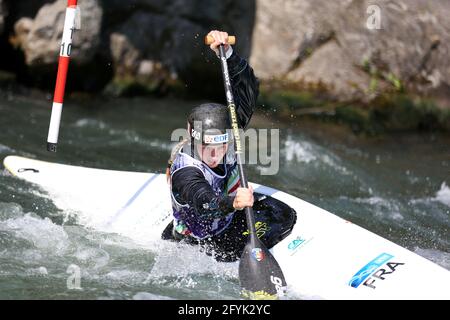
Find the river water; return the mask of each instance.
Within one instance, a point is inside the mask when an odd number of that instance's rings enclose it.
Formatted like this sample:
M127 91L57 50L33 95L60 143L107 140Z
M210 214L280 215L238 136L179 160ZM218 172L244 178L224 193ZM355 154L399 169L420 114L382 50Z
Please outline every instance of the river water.
M259 163L246 166L249 180L285 191L332 212L404 247L450 270L450 137L436 134L399 134L381 138L358 138L340 129L330 128L297 121L280 122L259 111L252 120L251 127L258 128L279 129L279 162L276 175L262 175L269 166ZM224 266L190 252L180 258L168 255L164 245L149 248L121 235L104 233L81 226L37 187L10 175L2 168L0 172L0 299L239 299L239 288L236 268ZM57 154L47 153L46 145L51 102L48 97L31 98L10 95L0 98L0 160L10 154L69 164L116 170L155 172L163 173L172 147L171 134L174 129L185 127L187 111L197 102L168 99L130 99L69 101L64 108ZM68 285L75 266L80 267L81 281L76 289Z

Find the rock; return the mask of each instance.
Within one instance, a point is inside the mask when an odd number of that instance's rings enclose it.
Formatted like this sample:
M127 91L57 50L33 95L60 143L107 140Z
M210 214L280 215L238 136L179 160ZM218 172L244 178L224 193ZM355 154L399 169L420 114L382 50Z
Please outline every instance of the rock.
M226 24L220 28L226 30L231 34L235 34L239 40L236 49L243 57L248 57L250 50L250 41L253 19L254 1L234 2L229 0L219 2L212 6L205 0L190 1L188 6L185 1L177 0L146 1L141 0L134 0L129 2L117 1L108 2L109 27L110 50L115 70L115 81L121 81L125 78L135 78L139 83L148 82L154 87L155 82L175 82L178 87L181 81L192 87L197 83L204 88L211 82L201 80L211 76L221 75L216 69L208 69L205 61L214 55L204 53L211 50L203 44L203 37L215 26ZM125 19L116 13L125 12L130 15ZM147 68L152 64L151 72L142 72L142 68Z
M3 0L0 0L0 36L3 32L5 19L7 15L7 12Z
M285 75L303 61L313 49L332 35L333 29L329 24L325 23L328 18L327 12L336 7L340 6L333 1L327 1L319 0L315 1L295 0L258 0L256 8L256 16L252 42L251 55L251 63L254 68L262 79L277 78Z
M147 77L151 75L155 70L157 68L157 64L153 61L147 60L142 60L139 65L137 72L137 76L140 77Z
M139 63L138 60L141 55L138 49L133 46L126 36L120 33L112 33L110 36L110 50L112 58L114 62L116 76L121 77L131 76L135 71Z
M395 1L383 0L355 0L337 1L317 0L313 1L301 0L258 0L251 58L251 63L261 80L288 79L293 82L315 83L320 82L326 84L329 91L341 99L374 97L373 91L399 91L405 88L421 93L429 93L435 90L450 87L450 66L448 59L450 44L450 2L446 0L438 0L431 2L423 0Z
M28 35L29 35L33 27L33 19L25 17L23 17L16 22L14 26L14 33L15 37L9 41L15 46L13 47L20 47L23 45L22 44L26 43Z
M161 91L167 81L170 81L170 69L174 73L181 68L188 64L191 57L185 54L180 54L175 60L173 52L181 52L180 48L174 49L170 46L180 43L170 37L176 36L176 32L168 33L167 28L176 29L180 23L167 20L162 16L149 13L137 12L115 32L110 35L110 50L114 68L114 74L113 85L117 88L108 87L107 92L117 95L128 94L130 86L135 93L137 84L140 88L139 93ZM184 27L187 33L191 26L187 24Z
M369 76L361 70L353 66L347 58L347 56L338 44L333 40L318 48L311 57L305 60L302 65L286 74L288 80L295 82L302 81L309 84L316 84L321 83L331 90L334 95L339 99L350 100L355 97L364 98L363 93L368 92L369 88Z
M169 20L167 16L150 13L138 12L127 20L116 32L111 34L111 51L114 63L117 67L118 72L121 73L126 69L126 73L132 74L136 74L139 64L142 59L147 59L161 62L166 66L175 71L186 67L195 55L200 56L201 51L194 46L200 41L195 37L199 37L203 32L200 26L182 18L173 18Z
M36 0L28 1L6 0L2 0L6 4L9 9L9 14L13 20L12 22L15 22L21 18L24 17L34 18L39 10L41 9L43 5L50 3L54 3L56 0Z
M221 29L237 36L236 51L245 58L249 57L256 74L263 82L290 82L289 88L318 88L327 91L327 96L336 97L340 100L355 100L370 101L381 94L406 91L423 95L439 94L445 98L450 96L450 65L447 60L450 52L450 0L427 1L423 0L344 0L340 1L318 0L261 0L241 1L223 0L212 5L208 0L192 0L188 2L181 0L80 0L82 12L82 30L75 33L72 59L81 67L76 69L82 82L91 81L90 87L97 88L110 80L131 83L136 82L153 88L172 82L202 94L217 86L217 95L222 88L215 57L203 43L203 37L211 29ZM5 14L3 9L5 2L10 12L8 21L19 19L14 26L15 36L10 43L23 49L27 66L33 67L47 66L47 74L57 63L66 5L66 1L36 0L31 3L9 0L0 0L0 32ZM83 67L92 74L96 72L103 77L97 86L95 74L88 81L82 73ZM9 31L13 26L4 26ZM33 16L39 6L40 10Z
M196 45L200 45L205 34L213 28L225 30L236 35L238 39L237 48L241 55L245 57L249 57L251 42L251 38L254 22L255 4L255 0L240 1L226 0L215 2L213 6L209 0L192 0L188 2L184 0L108 0L104 6L106 26L108 31L114 32L122 25L127 23L136 13L157 15L166 21L164 25L173 25L180 21L183 25L186 21L191 24L195 25L202 30L197 40ZM176 29L172 30L166 30L165 35L169 35L173 32L179 32L182 25ZM187 42L183 44L189 49L191 44ZM190 31L186 30L185 34ZM145 37L142 41L146 41Z
M82 30L75 32L71 60L79 66L71 70L72 81L73 88L84 88L85 83L90 82L89 87L95 88L110 80L129 83L137 82L154 87L156 83L170 83L177 82L174 86L191 87L197 86L203 94L207 85L222 90L220 83L211 83L210 78L221 78L217 68L208 68L208 60L215 59L208 47L203 44L203 38L210 29L215 28L225 30L237 36L238 40L235 50L243 57L249 57L254 18L255 0L239 2L224 0L213 5L208 0L193 0L187 3L181 0L107 0L86 0L79 2L82 13ZM14 36L10 38L10 45L21 49L24 53L26 66L33 83L38 86L52 82L55 65L57 64L66 6L66 0L36 0L30 5L9 0L14 12ZM80 73L84 72L92 72L88 79ZM94 76L95 72L103 74Z
M55 64L58 59L61 40L63 29L67 1L63 0L59 0L51 4L46 4L39 10L36 16L32 21L28 18L22 18L15 24L16 38L24 52L27 66L38 66ZM102 19L102 9L97 0L80 1L81 15L81 30L75 32L73 40L73 48L72 53L73 61L80 64L84 64L90 61L98 50L100 39L100 35Z
M347 11L347 19L341 19L339 38L342 47L352 63L358 66L368 63L375 68L382 78L393 83L392 77L399 79L409 89L422 93L430 92L442 86L450 86L450 65L448 61L450 50L450 2L446 0L438 0L431 2L419 0L398 1L394 2L385 0L373 1L368 0L360 1L349 1ZM380 29L370 30L367 26L367 21L360 19L361 13L365 13L365 18L368 18L367 9L371 5L378 5L381 19Z

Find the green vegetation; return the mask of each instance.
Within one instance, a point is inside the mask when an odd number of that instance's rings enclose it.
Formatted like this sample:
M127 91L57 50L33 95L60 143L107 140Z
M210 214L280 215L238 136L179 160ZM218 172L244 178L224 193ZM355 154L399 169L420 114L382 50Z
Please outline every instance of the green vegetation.
M337 123L347 125L355 134L376 135L392 132L403 131L445 131L450 132L450 108L445 108L437 105L433 99L412 96L402 92L402 84L393 75L392 82L398 89L394 92L379 95L369 103L360 101L344 102L338 102L327 95L326 91L304 89L300 88L275 88L271 86L263 85L260 94L259 105L268 111L272 112L281 119L296 118L308 118L323 122Z
M375 93L379 90L380 83L384 81L392 87L390 92L404 92L404 85L401 80L398 76L391 72L387 71L387 66L379 66L375 63L365 58L362 63L362 70L367 73L370 77L369 92L371 94Z
M179 81L175 80L170 81L158 79L152 79L138 80L133 77L124 77L122 78L115 78L108 84L104 90L104 93L109 96L116 97L121 97L144 96L148 95L157 96L163 96L170 92L175 94L183 92L183 85Z
M0 70L0 87L5 87L9 85L14 84L16 81L16 75L12 73L6 71Z

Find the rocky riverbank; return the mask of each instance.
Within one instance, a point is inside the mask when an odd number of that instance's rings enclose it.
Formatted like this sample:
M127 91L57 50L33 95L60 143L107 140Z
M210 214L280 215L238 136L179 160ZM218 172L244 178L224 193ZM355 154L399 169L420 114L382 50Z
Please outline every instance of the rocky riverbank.
M67 91L114 96L155 95L170 95L221 100L223 88L216 58L203 43L203 36L211 29L223 29L237 36L236 52L249 60L261 82L261 105L281 118L306 118L348 125L355 132L376 134L388 131L429 130L450 131L450 2L446 0L427 1L423 0L352 0L338 1L316 0L264 0L238 1L226 0L214 3L204 0L183 1L179 0L80 0L81 18L81 30L75 32ZM54 84L66 5L66 0L36 0L31 2L0 0L0 87L7 91L19 86L52 92Z

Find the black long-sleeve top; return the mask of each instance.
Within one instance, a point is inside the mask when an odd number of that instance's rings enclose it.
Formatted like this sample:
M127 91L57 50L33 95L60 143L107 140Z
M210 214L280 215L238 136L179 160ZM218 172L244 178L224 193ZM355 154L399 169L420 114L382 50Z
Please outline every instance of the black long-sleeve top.
M193 207L198 214L207 217L215 217L225 215L234 210L233 205L234 197L230 196L217 196L205 178L200 169L193 167L186 167L176 172L172 178L172 190L179 203L186 203ZM259 83L252 69L246 60L240 57L234 52L227 61L236 108L239 126L244 129L248 126L256 106L256 102L259 92ZM220 165L213 170L220 174L223 174L224 166Z

